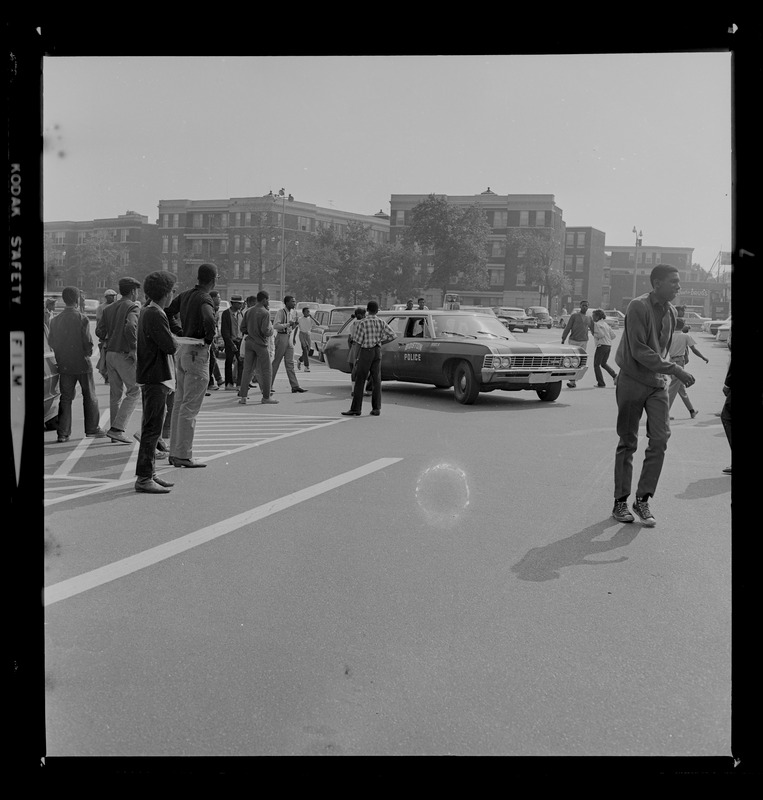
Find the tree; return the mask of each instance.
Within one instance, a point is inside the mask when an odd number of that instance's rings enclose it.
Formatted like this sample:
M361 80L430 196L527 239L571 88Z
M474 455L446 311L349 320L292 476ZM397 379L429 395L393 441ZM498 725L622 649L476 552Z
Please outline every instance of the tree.
M390 295L398 299L410 297L420 288L420 281L416 270L419 254L415 248L397 242L377 244L373 247L368 257L369 273L369 285L368 294L369 298L380 298L384 295Z
M523 267L532 287L537 285L539 289L539 305L544 305L543 299L544 293L549 300L566 290L562 288L570 283L560 270L561 244L551 231L544 229L512 229L507 234L507 247L514 250L518 268Z
M432 256L433 268L426 279L426 286L437 285L447 288L482 289L489 285L486 268L488 237L491 231L484 211L475 205L465 208L455 206L432 194L412 209L410 223L404 233L404 242L409 246L417 245L425 257Z
M299 255L292 262L292 273L289 280L289 289L292 294L321 302L329 302L335 291L340 264L340 257L336 233L331 229L326 228L311 236L300 249Z
M121 260L122 250L105 231L98 231L77 245L74 258L74 266L78 273L85 277L87 285L94 286L99 279L105 281L105 286L111 286L117 277L116 272Z
M372 244L368 232L368 227L359 221L351 220L347 224L344 234L336 240L339 264L336 276L336 292L351 303L355 304L360 299L367 298L371 282L368 259L372 249Z
M266 275L274 279L279 277L281 261L276 245L281 240L282 228L274 224L272 215L267 212L252 213L252 222L251 233L246 233L245 237L249 239L250 249L248 253L251 260L252 274L257 276L258 290L262 292ZM288 246L284 242L280 244L284 248ZM284 251L284 262L288 252ZM284 230L283 234L288 234L289 230Z

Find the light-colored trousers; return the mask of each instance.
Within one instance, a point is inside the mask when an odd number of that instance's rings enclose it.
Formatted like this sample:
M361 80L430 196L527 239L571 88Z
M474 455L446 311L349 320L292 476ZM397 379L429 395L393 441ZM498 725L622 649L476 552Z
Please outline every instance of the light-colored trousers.
M272 376L271 389L282 360L284 361L288 379L292 389L299 387L294 367L294 345L292 341L292 335L291 332L287 334L278 333L274 334L276 338L275 347L275 351L272 364Z
M176 387L172 412L170 438L170 456L174 458L191 459L196 417L201 407L209 381L209 363L210 351L208 346L180 345L175 355L176 375Z
M108 371L110 392L110 428L119 431L125 431L131 416L141 396L140 388L136 382L136 359L124 353L106 351L106 363Z

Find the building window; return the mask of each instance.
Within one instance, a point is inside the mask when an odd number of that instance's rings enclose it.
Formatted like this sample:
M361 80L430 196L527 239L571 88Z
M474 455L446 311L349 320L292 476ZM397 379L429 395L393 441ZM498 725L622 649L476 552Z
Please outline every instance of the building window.
M572 271L573 267L573 257L570 255L565 255L565 260L564 262L565 266L565 270L570 271Z
M178 251L178 237L173 235L172 240L172 253L177 255Z
M310 231L310 218L301 216L298 216L298 229L302 231Z
M396 210L396 219L395 224L399 226L405 225L405 211L401 210Z
M193 220L192 224L193 228L200 229L203 227L203 215L200 213L193 213Z
M519 211L519 227L529 227L529 211Z
M172 272L177 273L178 271L178 265L176 261L173 261L171 265L171 268Z
M233 264L233 278L237 280L238 278L239 280L240 270L240 262L238 261L234 261Z
M244 252L250 252L251 248L251 237L247 236L244 236Z
M177 228L179 227L179 214L173 214L173 220L172 227Z
M243 276L245 280L249 280L250 276L251 263L248 259L243 262L244 264L244 269Z
M192 243L192 252L193 256L200 256L202 253L202 244L201 240L194 240Z
M120 262L122 267L128 266L130 262L130 255L129 250L123 250L120 254Z
M574 295L579 298L583 292L583 278L578 278L574 280Z
M490 270L490 285L502 285L503 281L503 275L501 270Z
M221 227L223 228L227 228L228 226L229 219L228 218L228 213L222 213L221 216Z
M169 241L168 243L169 237L167 236L162 236L162 253L168 253L168 247Z
M162 215L162 227L164 228L168 228L169 226L169 219L170 215L166 213Z
M586 246L586 232L577 232L577 247L582 248Z
M251 212L245 212L244 219L244 226L246 227L250 227L251 225Z
M535 227L546 227L546 211L536 211L536 216Z
M491 257L497 258L501 257L505 257L506 253L506 245L505 241L493 241L491 244Z
M241 216L241 212L235 212L233 216L234 218L234 227L240 227Z
M229 243L227 239L221 241L220 246L220 254L223 255L228 253L228 249Z
M106 279L101 277L99 277L96 282L96 289L105 289L106 287Z
M240 237L241 236L238 235L234 236L234 253L236 253L240 252Z
M516 286L526 286L526 273L524 265L520 265L517 267Z
M78 244L83 244L89 237L88 232L79 232L78 235Z
M58 288L63 288L64 284L64 282L63 278L57 277L56 276L55 283L55 287Z
M498 210L494 211L493 220L493 228L506 228L508 225L508 211Z
M65 238L65 232L55 232L53 235L53 243L59 245L63 245Z
M84 276L80 275L77 277L77 281L76 284L79 289L83 288L85 283Z
M127 229L121 229L120 232L120 242L123 243L127 242L129 237L129 230Z

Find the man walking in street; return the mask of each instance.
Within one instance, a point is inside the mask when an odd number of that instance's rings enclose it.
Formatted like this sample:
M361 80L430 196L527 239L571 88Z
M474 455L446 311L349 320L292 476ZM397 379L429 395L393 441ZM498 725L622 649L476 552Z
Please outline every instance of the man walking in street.
M239 404L246 405L253 371L256 372L257 380L263 394L261 404L275 404L280 402L271 397L272 376L268 342L273 336L273 328L270 322L268 291L258 291L255 305L249 308L243 318L240 329L244 339L245 352L242 377L239 389Z
M287 375L291 388L292 393L302 393L308 391L299 386L294 367L294 347L293 336L297 327L297 318L295 310L296 302L294 296L286 295L283 301L283 307L277 312L273 327L276 333L275 350L272 365L272 378L271 391L282 360L284 361Z
M689 328L683 319L679 317L676 322L676 326L668 356L670 360L682 367L687 363L689 348L706 363L709 363L708 359L697 349L695 341L688 332ZM694 407L683 384L676 376L672 376L668 389L669 403L669 410L671 409L677 395L680 395L683 402L690 414L691 420L697 416L698 412ZM671 421L674 416L670 416Z
M110 388L110 427L107 434L112 441L124 444L132 444L132 439L126 435L125 431L140 396L140 389L136 382L137 332L140 305L137 300L140 282L131 277L124 277L119 280L120 299L104 308L100 321L96 326L96 337L104 342L108 380Z
M243 318L243 295L234 293L230 298L230 307L222 312L220 322L220 331L223 338L225 349L224 382L226 391L233 391L240 386L242 374L243 361L239 354L242 335L240 329L241 322Z
M310 330L317 324L308 307L303 307L302 314L298 320L299 336L299 340L302 353L298 361L298 369L301 369L304 363L305 372L310 372L310 365L309 356L311 347Z
M165 310L172 331L186 339L194 339L193 343L181 342L176 353L176 387L171 420L169 462L176 467L195 468L206 467L205 463L192 459L192 449L196 418L202 404L208 384L210 348L215 336L215 322L213 301L209 294L216 284L217 270L213 264L205 263L199 266L197 273L197 285L175 297Z
M572 314L567 322L563 332L561 341L563 345L569 334L570 339L569 344L580 347L587 351L589 331L592 335L594 331L594 322L591 316L587 315L589 304L587 300L582 300L580 304L580 311ZM576 383L575 379L567 382L568 388L576 388Z
M376 316L379 309L377 302L372 300L367 303L367 316L356 321L352 339L358 346L358 353L355 365L355 378L352 403L349 411L341 412L343 416L360 416L366 379L369 374L373 377L371 416L379 416L381 407L381 346L397 337L397 333L383 320Z
M168 493L174 484L157 476L155 469L155 459L165 417L168 395L174 391L175 383L174 354L177 348L177 343L170 330L169 324L164 310L172 298L175 276L167 271L151 272L144 281L144 293L149 302L140 315L137 345L138 362L137 379L142 391L142 425L139 439L140 443L136 466L135 492L158 494Z
M55 354L59 375L60 397L57 428L58 432L57 441L61 443L68 442L71 435L72 414L71 409L78 382L81 389L83 399L85 434L86 438L103 438L106 434L99 426L99 408L95 390L91 359L93 344L87 317L78 310L79 292L76 287L65 287L62 292L62 298L67 307L50 321L49 344Z
M623 332L615 359L620 368L616 386L618 444L615 457L613 517L620 522L633 522L635 517L628 511L627 501L631 491L633 456L637 448L639 424L645 410L647 417L646 431L648 442L632 509L646 527L652 527L657 523L649 508L649 499L654 496L662 467L670 433L667 376L674 376L689 388L695 379L678 364L670 361L668 356L677 318L672 301L681 288L678 270L673 265L657 264L650 274L652 291L631 301L627 309Z

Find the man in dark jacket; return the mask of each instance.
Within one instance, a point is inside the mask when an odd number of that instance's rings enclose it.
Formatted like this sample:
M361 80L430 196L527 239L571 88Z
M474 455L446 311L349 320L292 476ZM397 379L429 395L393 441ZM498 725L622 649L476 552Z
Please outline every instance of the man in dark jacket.
M652 291L631 301L627 308L623 332L615 359L620 369L616 382L617 422L618 444L616 448L614 478L615 483L613 517L620 522L632 523L635 517L628 511L627 502L631 489L634 455L638 442L639 423L644 412L647 416L646 432L648 441L634 502L632 508L644 526L652 527L657 523L647 503L655 492L661 471L670 433L667 376L674 376L689 388L695 379L679 365L668 358L677 317L675 308L671 302L680 290L679 270L669 264L660 264L654 267L650 275Z
M205 263L199 266L197 274L197 286L176 296L165 310L171 330L182 338L176 354L176 387L171 422L169 461L175 466L191 468L206 467L205 463L192 459L192 448L196 417L201 407L208 385L210 348L215 336L215 318L213 301L209 294L216 284L217 270L213 264Z
M119 280L120 299L104 308L100 321L96 325L96 335L99 340L105 341L106 361L110 391L110 427L107 434L112 441L124 444L132 444L132 439L127 436L125 431L140 396L140 389L136 382L136 349L138 318L140 306L137 300L140 282L131 277L124 277Z
M144 292L149 302L140 315L137 342L138 365L136 377L142 393L142 421L139 452L137 457L135 491L156 494L169 492L173 483L157 477L155 470L155 452L161 435L165 414L168 394L174 390L175 374L173 355L178 348L164 310L171 300L176 276L166 271L149 273L144 282Z
M240 329L240 324L243 318L243 296L239 294L233 294L230 298L230 307L221 313L220 330L225 346L224 382L226 391L233 391L236 387L240 386L242 374L243 360L239 353L242 336ZM234 377L234 364L235 366L235 380Z
M78 382L82 392L84 411L85 436L89 438L101 438L107 434L99 427L99 410L90 357L93 351L93 342L90 332L88 318L78 310L79 290L75 287L65 287L61 294L67 308L50 320L50 331L48 341L55 354L59 372L60 400L58 418L58 434L57 441L61 443L69 441L71 434L72 413L71 408Z

